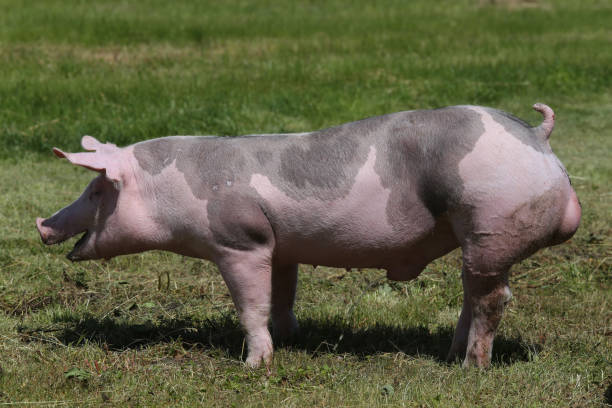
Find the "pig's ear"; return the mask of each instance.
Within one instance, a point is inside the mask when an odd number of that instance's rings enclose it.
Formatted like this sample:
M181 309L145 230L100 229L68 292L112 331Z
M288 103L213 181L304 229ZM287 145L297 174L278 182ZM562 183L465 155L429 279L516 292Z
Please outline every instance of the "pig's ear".
M115 183L119 182L121 180L118 166L110 163L110 157L104 153L92 152L68 153L54 147L52 152L59 158L65 158L72 163L100 173L104 173L108 179Z
M84 135L81 140L81 144L84 149L90 151L109 152L113 151L117 149L116 145L111 143L107 143L103 144L93 137L88 135Z

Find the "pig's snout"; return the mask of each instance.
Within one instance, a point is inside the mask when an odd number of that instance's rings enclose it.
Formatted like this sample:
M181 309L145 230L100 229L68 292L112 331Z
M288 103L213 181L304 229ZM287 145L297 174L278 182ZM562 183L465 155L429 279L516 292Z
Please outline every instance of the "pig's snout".
M50 245L51 229L47 227L42 225L45 220L45 219L38 217L36 219L36 223L37 229L40 235L41 239L45 244Z
M36 225L41 238L43 242L47 245L51 245L59 243L63 241L68 238L64 234L60 233L50 225L44 225L49 223L48 219L38 217L36 220Z

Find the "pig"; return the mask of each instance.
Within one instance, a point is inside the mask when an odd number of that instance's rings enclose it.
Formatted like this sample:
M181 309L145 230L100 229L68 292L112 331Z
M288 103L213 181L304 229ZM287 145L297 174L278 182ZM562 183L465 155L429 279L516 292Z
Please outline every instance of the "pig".
M553 153L548 141L554 125L554 112L544 104L533 105L545 118L537 128L507 113L487 107L459 106L386 114L310 133L249 135L237 137L173 136L148 140L121 148L85 135L81 143L86 152L68 153L53 147L55 156L99 173L76 201L46 219L35 220L42 240L46 245L57 244L77 234L83 234L66 257L74 262L160 249L215 262L228 287L246 335L248 348L247 365L253 367L271 363L274 348L268 326L270 318L275 338L285 339L295 334L299 327L293 309L299 263L349 268L377 268L386 270L388 279L403 281L415 279L431 261L461 246L462 263L463 304L448 356L450 362L462 358L464 366L487 367L490 363L494 335L511 294L508 282L509 267L544 247L567 241L578 228L582 209L564 166Z

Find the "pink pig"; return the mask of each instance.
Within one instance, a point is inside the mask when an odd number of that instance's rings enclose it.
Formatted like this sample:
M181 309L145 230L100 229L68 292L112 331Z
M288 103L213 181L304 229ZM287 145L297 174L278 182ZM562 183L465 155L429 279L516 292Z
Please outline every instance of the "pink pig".
M555 118L550 107L538 103L533 107L544 115L544 122L536 128L506 113L491 108L464 106L389 114L310 133L244 136L235 138L178 136L155 139L120 148L84 135L81 146L92 152L66 153L54 147L54 155L100 173L77 200L49 218L36 221L43 242L50 245L84 232L67 258L74 261L111 257L157 249L215 261L229 288L247 336L249 366L270 365L273 349L268 323L271 316L275 335L285 339L299 328L292 310L295 297L298 263L338 267L385 268L389 279L407 280L416 278L429 262L460 246L463 251L463 306L448 358L464 357L464 366L489 366L495 332L511 294L508 284L509 267L541 248L563 242L576 233L582 210L564 167L552 152L548 141Z

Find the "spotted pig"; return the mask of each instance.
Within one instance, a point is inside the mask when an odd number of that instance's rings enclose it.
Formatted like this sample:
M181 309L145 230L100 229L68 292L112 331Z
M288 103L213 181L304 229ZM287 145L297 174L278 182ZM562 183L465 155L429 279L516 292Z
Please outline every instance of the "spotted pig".
M173 136L149 140L121 148L84 135L81 146L90 152L66 153L54 147L54 155L99 173L76 201L47 219L38 218L36 223L43 242L53 245L83 232L68 257L72 261L98 259L156 249L215 261L237 307L248 345L248 366L271 363L273 349L268 324L271 317L274 332L280 339L293 335L299 327L293 309L299 263L351 268L385 268L389 280L414 280L430 262L460 246L463 251L463 306L449 354L450 361L462 357L464 366L486 367L490 362L494 334L511 294L508 283L509 267L544 247L561 243L571 237L579 226L581 208L566 171L549 146L555 114L547 105L537 104L533 107L544 115L543 123L535 128L509 114L487 107L457 106L431 110L398 112L309 133L214 137Z

